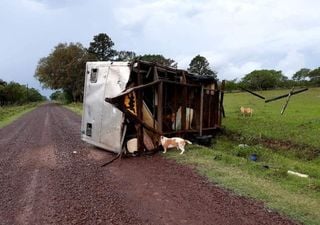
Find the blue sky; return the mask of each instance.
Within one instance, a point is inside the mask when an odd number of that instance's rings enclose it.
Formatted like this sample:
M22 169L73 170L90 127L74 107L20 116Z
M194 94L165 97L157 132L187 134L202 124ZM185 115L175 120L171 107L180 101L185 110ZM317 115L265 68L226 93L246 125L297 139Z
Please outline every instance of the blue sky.
M214 70L218 72L219 79L229 79L240 78L255 69L271 69L282 70L286 76L291 77L294 72L304 67L312 69L320 67L320 1L310 0L189 0L121 0L115 1L101 0L0 0L0 78L6 81L15 81L26 84L39 90L45 95L49 95L50 91L41 89L41 85L33 77L39 59L48 55L59 42L80 42L87 48L94 35L101 33L106 33L114 40L116 50L129 50L134 51L138 54L162 54L177 61L179 68L186 69L192 58L198 54L205 56L209 61Z

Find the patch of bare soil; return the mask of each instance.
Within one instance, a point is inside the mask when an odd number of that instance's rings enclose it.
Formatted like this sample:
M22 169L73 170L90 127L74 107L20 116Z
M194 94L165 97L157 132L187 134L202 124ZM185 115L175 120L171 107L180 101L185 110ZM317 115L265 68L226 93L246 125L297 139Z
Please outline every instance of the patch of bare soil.
M0 224L173 224L297 224L275 212L268 211L262 203L235 195L216 186L197 174L190 168L179 165L164 158L159 154L154 156L124 159L115 162L106 167L99 166L114 157L111 153L105 152L84 143L80 139L80 117L69 111L54 104L46 104L27 114L12 124L0 130Z

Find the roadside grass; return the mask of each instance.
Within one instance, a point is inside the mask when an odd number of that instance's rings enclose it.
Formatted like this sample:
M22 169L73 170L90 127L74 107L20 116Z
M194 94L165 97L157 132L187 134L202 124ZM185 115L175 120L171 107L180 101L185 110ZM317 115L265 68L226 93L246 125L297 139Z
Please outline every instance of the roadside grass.
M63 106L68 109L74 112L79 115L82 115L83 104L81 103L71 103L69 104L64 104Z
M26 113L31 111L37 107L40 103L30 103L28 104L27 104L19 106L6 106L0 107L0 128L2 128L6 126L19 118Z
M178 151L173 150L168 152L167 157L175 160L179 163L191 165L195 166L199 173L207 177L211 181L238 194L254 198L264 202L267 208L277 211L303 223L314 225L320 223L320 159L307 161L289 158L280 154L271 151L271 150L259 145L251 146L239 147L239 143L230 141L225 137L219 137L217 141L212 147L208 148L196 145L188 146L185 155L180 155ZM292 170L298 172L308 174L310 178L303 178L288 174L287 170ZM258 161L250 161L250 155L254 153L258 155Z
M320 132L320 88L310 88L308 91L292 96L285 112L282 116L280 112L287 98L264 104L264 100L258 98L246 92L236 93L229 93L225 94L224 102L226 117L223 121L223 125L226 127L229 134L240 134L242 140L247 142L259 140L276 140L281 143L290 143L290 145L301 146L301 149L308 150L310 155L308 158L317 156L320 152L319 150L320 146L319 136ZM290 90L274 90L270 91L257 92L268 99L280 95L288 93ZM242 117L240 114L240 106L253 108L254 112L252 117ZM318 149L317 153L311 152ZM304 157L301 153L298 157ZM306 151L304 154L308 154Z

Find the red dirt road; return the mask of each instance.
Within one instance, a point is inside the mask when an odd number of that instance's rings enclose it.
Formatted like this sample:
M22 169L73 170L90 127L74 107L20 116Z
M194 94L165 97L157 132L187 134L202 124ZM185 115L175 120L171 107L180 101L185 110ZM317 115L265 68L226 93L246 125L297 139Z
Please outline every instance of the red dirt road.
M110 153L97 149L80 141L80 117L65 109L53 104L46 104L27 114L12 124L0 130L0 224L101 224L243 224L297 224L288 219L264 208L263 204L243 197L239 197L214 185L198 175L190 168L181 166L164 158L160 154L150 157L123 159L103 168L99 166L113 157Z

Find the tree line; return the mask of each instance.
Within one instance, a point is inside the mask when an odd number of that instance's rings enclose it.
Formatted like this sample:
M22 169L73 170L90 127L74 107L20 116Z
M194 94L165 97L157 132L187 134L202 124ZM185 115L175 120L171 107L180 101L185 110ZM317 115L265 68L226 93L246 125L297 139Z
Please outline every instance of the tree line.
M177 68L177 62L173 59L167 58L160 54L153 54L137 55L135 52L126 50L115 50L114 43L110 37L104 32L94 36L87 49L80 43L59 43L48 56L41 58L38 63L34 76L39 80L44 87L56 90L50 97L55 100L70 102L82 101L83 97L85 66L86 61L130 61L138 59L148 61L155 62L163 65ZM320 67L313 70L303 68L295 73L291 79L283 75L282 71L272 70L255 70L247 74L240 80L227 80L226 85L226 90L237 90L241 88L247 88L253 90L264 90L278 88L290 88L294 86L320 86ZM201 55L197 55L191 61L188 68L189 72L197 74L201 76L205 75L217 78L217 72L212 69L207 59Z
M81 43L59 43L48 56L41 58L38 63L34 77L39 80L44 87L56 90L50 97L52 100L67 101L65 102L75 101L82 101L83 97L85 66L86 61L132 61L137 59L142 60L159 63L159 64L177 68L177 63L174 59L167 58L160 54L153 54L137 55L134 51L121 50L119 51L114 48L114 43L108 35L104 33L99 34L94 36L92 42L90 42L89 47L85 48ZM191 61L188 70L193 73L210 76L217 78L217 73L211 69L208 61L204 56L196 55Z
M34 89L35 88L30 88L26 85L22 85L16 82L12 82L8 83L0 78L0 105L2 106L6 105L19 104L26 104L24 103L43 101L47 99L39 93L38 90Z
M292 77L292 79L290 79L286 76L283 75L282 71L270 70L255 70L245 75L242 79L238 81L237 79L231 80L226 81L226 90L230 91L234 90L238 90L244 88L254 90L266 90L280 88L292 88L293 86L297 86L320 87L320 67L313 70L307 69L308 68L303 68L297 71Z

